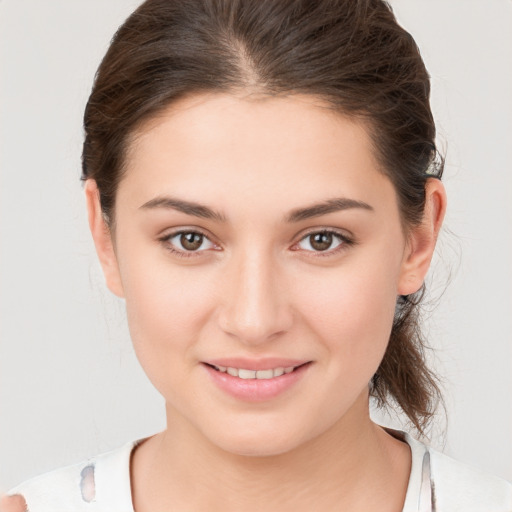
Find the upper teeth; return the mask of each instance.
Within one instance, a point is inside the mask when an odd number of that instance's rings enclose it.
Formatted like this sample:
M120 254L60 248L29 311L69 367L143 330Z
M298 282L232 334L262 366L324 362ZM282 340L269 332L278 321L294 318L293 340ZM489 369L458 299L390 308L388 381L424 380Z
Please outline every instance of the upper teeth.
M275 368L274 369L256 370L241 369L232 367L228 367L212 365L216 370L227 373L232 376L237 377L244 379L269 379L283 375L285 373L289 373L293 371L295 367L293 366L285 368L281 367Z

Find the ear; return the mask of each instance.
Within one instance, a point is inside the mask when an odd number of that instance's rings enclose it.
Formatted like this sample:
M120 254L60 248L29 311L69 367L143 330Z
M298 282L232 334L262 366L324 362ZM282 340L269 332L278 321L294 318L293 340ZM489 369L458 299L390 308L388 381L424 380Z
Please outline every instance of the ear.
M99 191L95 180L89 178L85 184L85 191L88 216L90 230L95 244L96 250L105 278L107 286L112 292L119 297L124 297L124 293L117 259L110 229L107 224L103 216L100 203Z
M447 202L445 188L439 179L429 178L426 184L425 191L426 195L424 212L421 224L413 227L410 231L402 265L398 288L398 295L409 295L419 290L422 286L431 262L437 239L445 214Z

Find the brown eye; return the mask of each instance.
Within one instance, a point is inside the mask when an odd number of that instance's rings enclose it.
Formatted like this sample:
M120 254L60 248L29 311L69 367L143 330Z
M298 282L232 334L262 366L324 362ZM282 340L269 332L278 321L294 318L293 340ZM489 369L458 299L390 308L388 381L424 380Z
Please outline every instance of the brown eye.
M204 236L202 234L193 232L186 233L182 233L180 236L180 242L183 248L187 250L194 251L200 248L202 244Z
M310 235L311 245L315 250L322 251L329 249L332 243L333 237L331 233L315 233L317 234Z
M333 231L320 231L316 232L310 233L303 238L299 243L300 247L310 252L329 252L329 254L336 252L337 248L341 250L342 246L350 245L352 242L347 238L341 234Z
M212 243L207 236L200 232L196 231L179 231L161 238L161 240L170 251L179 256L191 256L196 254L199 255L207 249L211 249L215 248L215 244Z

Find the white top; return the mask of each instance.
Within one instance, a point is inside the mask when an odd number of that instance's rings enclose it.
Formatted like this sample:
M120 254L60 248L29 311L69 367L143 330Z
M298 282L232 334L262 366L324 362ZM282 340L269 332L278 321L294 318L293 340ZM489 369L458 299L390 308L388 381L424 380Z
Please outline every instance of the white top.
M8 494L21 494L25 497L29 512L134 512L131 494L130 471L130 460L132 449L145 439L128 442L118 449L97 456L77 464L58 469L27 481L10 490ZM390 433L408 443L412 453L412 466L403 512L512 512L512 483L472 468L430 448L402 432L385 429Z

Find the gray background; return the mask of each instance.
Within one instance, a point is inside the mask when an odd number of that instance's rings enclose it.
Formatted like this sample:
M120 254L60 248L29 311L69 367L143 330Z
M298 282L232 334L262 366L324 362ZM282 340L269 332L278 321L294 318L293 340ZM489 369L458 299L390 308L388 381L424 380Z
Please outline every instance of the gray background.
M115 29L139 2L126 0L5 0L0 1L1 238L0 289L1 302L0 377L0 492L29 477L116 447L131 439L149 435L165 427L163 399L153 389L136 362L125 325L123 303L106 292L88 231L80 182L81 116L96 68ZM449 147L445 182L449 196L449 208L444 231L436 259L431 288L438 305L426 321L432 343L437 349L433 362L444 379L449 422L440 419L433 434L433 445L459 459L512 480L512 303L510 290L512 283L512 182L511 163L512 107L512 2L508 0L396 0L391 2L401 23L415 36L432 77L434 112L437 120L441 147ZM445 280L451 273L451 282L445 291ZM400 418L386 418L394 425Z

